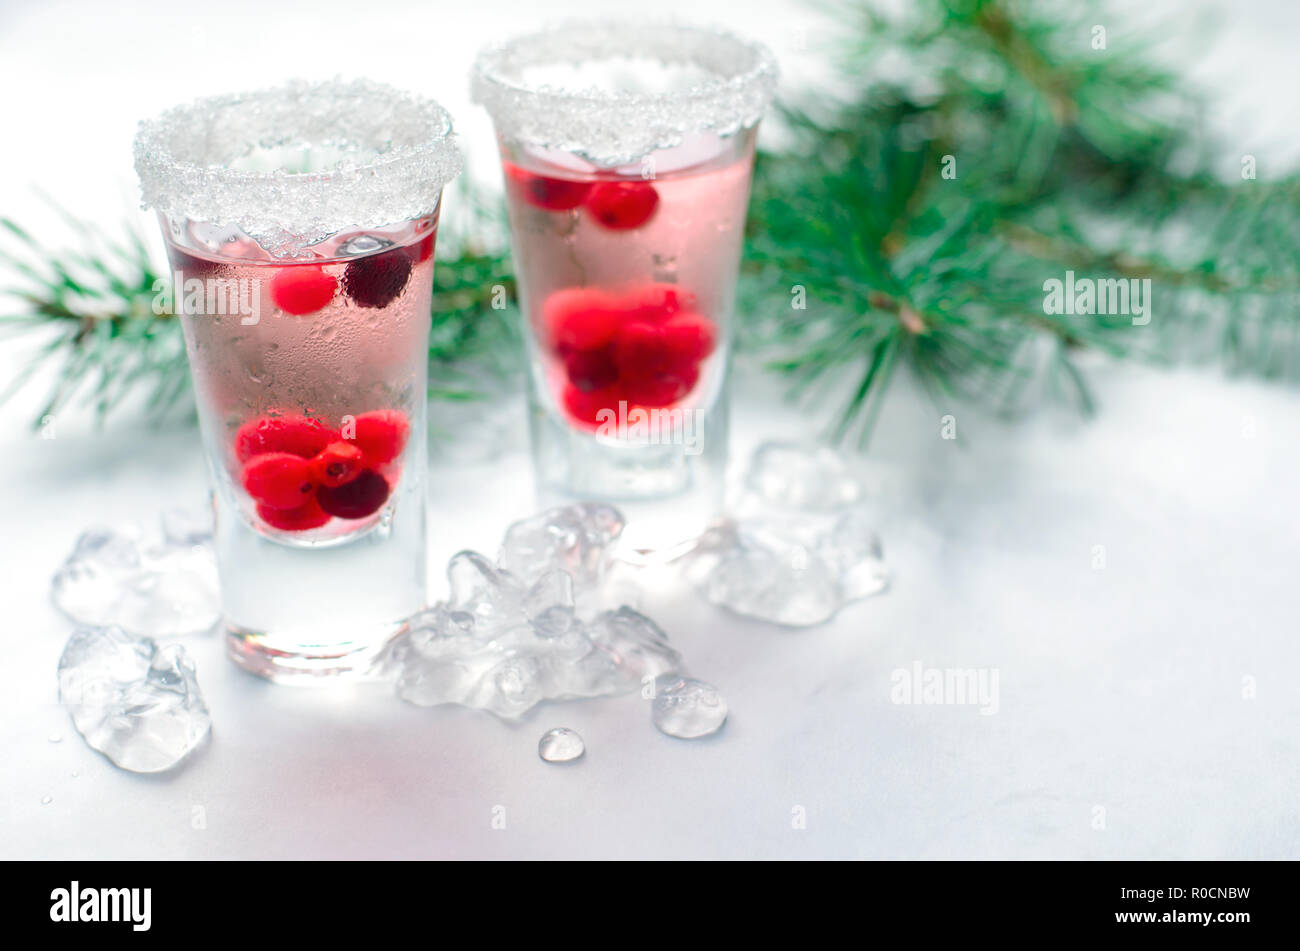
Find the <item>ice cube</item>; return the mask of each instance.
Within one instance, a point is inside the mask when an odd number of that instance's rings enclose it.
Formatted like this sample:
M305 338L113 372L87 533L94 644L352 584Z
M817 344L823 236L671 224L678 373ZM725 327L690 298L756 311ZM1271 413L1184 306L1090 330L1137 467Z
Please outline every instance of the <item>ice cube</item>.
M545 573L536 581L525 595L524 606L536 634L540 637L550 638L560 636L571 628L575 620L575 604L573 579L569 573L561 569L555 569Z
M624 525L623 515L611 506L595 503L578 503L550 509L535 516L514 523L508 528L498 556L498 564L526 584L532 584L548 571L558 568L568 571L579 590L599 586Z
M687 575L712 602L740 614L783 625L800 627L819 624L834 616L844 603L880 592L888 585L888 575L870 509L861 500L865 490L841 456L827 448L809 444L772 442L761 445L752 457L744 495L737 501L730 517L707 530L684 561Z
M755 519L734 525L731 546L718 552L704 583L704 592L710 601L740 614L788 626L808 626L820 623L832 617L842 604L837 569L826 562L814 541L799 537L799 533L784 521Z
M473 706L485 709L505 719L515 719L526 713L547 697L542 665L535 656L508 656L487 672L480 681Z
M214 529L213 512L211 508L195 509L173 507L163 511L160 517L160 524L164 541L172 545L181 547L210 546L213 541Z
M820 546L822 556L838 575L842 600L850 601L870 596L882 591L888 586L889 576L883 557L882 544L874 529L870 514L865 509L850 509L838 519Z
M623 677L632 679L629 690L647 676L655 677L678 669L682 662L681 655L669 645L665 634L651 619L628 607L622 607L616 610L604 612L593 621L590 627L590 636L593 643L607 651Z
M165 518L162 535L145 539L135 532L92 527L79 538L72 553L52 579L52 598L57 608L75 622L95 626L119 626L129 633L150 637L198 633L211 629L220 618L220 601L214 554L200 527L173 514Z
M74 725L90 745L125 770L149 773L171 769L193 751L210 732L210 717L197 682L194 666L182 645L174 644L159 646L151 639L132 636L117 627L80 627L70 636L58 667L60 701L69 707Z
M388 645L383 661L385 668L395 676L397 695L416 705L431 706L446 703L466 703L491 660L483 658L485 647L474 639L474 617L468 613L450 610L442 603L408 620L407 631Z
M454 703L487 710L506 719L518 718L543 701L613 695L637 690L644 679L679 669L681 658L655 623L626 605L591 616L577 611L580 588L597 603L613 573L607 572L610 551L623 526L619 511L603 505L571 505L513 524L507 532L499 564L471 550L457 553L448 564L450 598L415 617L387 649L384 662L400 697L421 706Z
M820 511L832 510L856 503L863 495L862 483L850 472L844 459L830 448L813 444L778 442L768 442L759 446L753 455L746 478L746 486L766 504L779 507Z
M477 636L490 638L512 628L528 623L524 607L525 592L515 578L500 570L486 557L474 551L461 551L452 557L448 565L447 574L450 587L449 609L473 616Z
M677 738L692 739L714 734L722 727L728 717L728 706L715 686L701 681L675 675L664 675L655 680L655 697L652 703L652 721L661 732Z

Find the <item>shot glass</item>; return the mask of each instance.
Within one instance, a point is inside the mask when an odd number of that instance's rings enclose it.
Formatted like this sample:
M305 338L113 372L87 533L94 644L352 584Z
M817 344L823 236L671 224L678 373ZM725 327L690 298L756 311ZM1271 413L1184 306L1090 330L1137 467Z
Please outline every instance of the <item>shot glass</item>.
M472 72L472 94L493 117L502 161L515 271L528 330L530 431L536 480L542 503L595 499L615 502L628 517L625 542L641 551L664 551L699 534L720 506L727 453L729 356L734 303L757 125L774 92L777 70L768 50L724 32L668 24L599 21L566 24L508 41L480 53Z
M442 186L461 170L448 114L438 105L376 83L334 81L200 100L140 124L134 153L145 206L157 210L172 268L172 304L182 323L215 505L215 537L229 654L243 668L281 682L365 672L388 638L426 604L426 405L433 255Z

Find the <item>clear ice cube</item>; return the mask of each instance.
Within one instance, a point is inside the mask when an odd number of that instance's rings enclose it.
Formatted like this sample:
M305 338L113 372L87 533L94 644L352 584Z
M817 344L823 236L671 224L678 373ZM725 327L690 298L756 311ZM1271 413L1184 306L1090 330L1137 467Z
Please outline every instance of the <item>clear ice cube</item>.
M826 562L832 566L839 579L841 597L846 601L861 599L883 591L889 584L889 574L883 558L882 542L875 532L870 514L862 509L852 509L839 518L821 544L821 552Z
M728 715L728 707L725 700L713 685L695 679L666 674L655 680L655 697L652 703L652 720L659 730L669 736L686 739L698 738L716 733L724 724Z
M648 617L625 606L616 610L604 612L593 620L589 628L589 635L593 643L607 652L613 660L614 665L638 683L647 677L655 677L678 669L682 662L681 655L668 644L666 634Z
M575 620L575 599L573 578L568 572L561 569L555 569L542 574L525 595L525 610L536 634L540 637L551 638L561 636L571 628Z
M197 747L210 731L210 717L198 685L193 664L183 646L176 644L157 645L152 639L132 636L116 627L80 627L70 636L60 660L58 669L60 701L69 707L74 725L90 745L123 769L147 774L172 768Z
M813 444L778 442L768 442L759 446L753 454L746 477L746 487L768 505L786 508L828 511L856 503L863 495L863 488L858 479L853 476L843 458L830 448Z
M836 570L824 558L814 540L806 538L788 523L780 520L750 519L735 525L730 545L716 554L711 570L707 573L704 590L709 601L740 614L788 626L810 626L826 621L838 611L842 598Z
M498 555L498 564L526 584L532 584L547 572L558 568L568 572L579 589L589 589L600 585L624 526L623 514L611 506L595 503L579 503L550 509L535 516L514 523L507 530Z
M211 629L220 618L220 597L210 531L200 517L172 511L164 514L161 533L147 537L134 532L95 527L80 535L72 553L53 577L52 596L55 606L74 622L94 626L116 626L146 638L199 633Z
M407 632L396 638L385 656L400 698L424 707L452 703L487 710L505 719L517 719L542 701L615 695L637 690L645 678L678 669L681 656L667 644L666 636L652 621L627 608L599 616L589 624L574 619L569 629L559 635L530 626L512 628L486 639L477 635L477 623L468 615L459 615L476 627L472 633L463 633L444 605L438 605L414 619Z
M734 517L716 525L703 535L687 560L688 575L711 602L746 616L786 626L803 627L826 622L846 603L878 593L887 587L889 578L871 512L862 500L863 487L840 456L826 447L776 442L763 444L754 454L745 482L746 491L733 509Z
M213 543L214 527L214 518L212 508L195 509L173 507L163 511L160 517L161 530L164 541L170 545L182 547L209 546Z
M471 550L455 554L448 565L450 598L409 620L407 631L394 640L385 654L385 665L395 681L399 697L424 707L452 703L488 710L503 718L516 719L546 700L604 696L635 691L645 679L678 669L682 660L657 625L628 606L582 616L576 606L584 595L593 604L605 579L608 553L622 526L622 516L609 506L573 505L517 523L509 528L502 552L512 571Z

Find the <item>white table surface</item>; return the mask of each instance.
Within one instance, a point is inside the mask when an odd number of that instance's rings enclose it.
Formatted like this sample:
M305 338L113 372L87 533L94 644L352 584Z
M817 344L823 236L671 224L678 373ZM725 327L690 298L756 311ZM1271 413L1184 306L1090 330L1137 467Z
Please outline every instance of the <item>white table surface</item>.
M37 440L24 431L40 394L31 391L0 410L5 495L0 596L7 610L0 680L0 857L88 858L539 857L1251 857L1300 855L1300 699L1293 678L1300 665L1300 508L1293 485L1300 466L1300 391L1201 371L1095 367L1101 413L1087 424L1053 411L1012 427L962 407L935 407L905 385L892 394L866 465L895 582L889 594L848 607L828 625L796 632L737 619L660 578L645 604L685 655L692 672L721 687L733 712L724 732L707 741L676 742L651 728L645 702L635 696L546 706L516 726L475 710L409 707L378 686L320 690L272 687L232 667L217 636L186 637L214 722L212 741L174 774L150 777L125 774L82 743L56 700L55 665L70 626L48 603L49 576L91 522L151 521L164 506L200 503L205 481L196 434L178 425L157 432L125 419L98 433L79 415L60 419L57 439ZM165 77L127 55L138 31L191 33L199 15L170 3L172 19L134 26L53 5L50 13L0 9L0 62L50 81L53 102L86 117L89 137L126 149L121 121L214 86L213 77ZM494 551L505 523L531 508L527 458L518 445L493 462L468 463L462 451L438 454L431 479L433 565L463 546ZM1275 122L1256 147L1286 153L1277 80L1296 26L1293 7L1276 4L1243 10L1231 28L1237 47L1203 57L1229 73L1249 50L1252 82L1271 90L1272 111L1242 91L1236 98ZM128 159L91 175L67 141L5 174L5 203L34 208L15 188L31 180L97 213L130 192ZM1001 705L991 717L970 706L906 706L890 702L890 673L919 660L928 667L997 668ZM766 438L800 435L810 427L768 380L748 372L737 382L735 455ZM575 728L587 739L587 758L572 767L547 766L535 754L539 734L557 724ZM778 42L787 27L776 4L761 9L752 29ZM453 23L463 33L508 7L499 2ZM10 98L20 120L53 129L49 116ZM40 38L58 22L64 31L43 41L59 63L40 66ZM960 439L940 439L940 415L955 414ZM2 346L5 375L19 365L21 348ZM466 51L441 44L462 77ZM76 84L81 70L105 74L103 84ZM372 16L357 42L381 42ZM405 50L414 42L399 29L388 36ZM1105 568L1093 568L1096 545L1105 546ZM445 590L437 567L431 591Z

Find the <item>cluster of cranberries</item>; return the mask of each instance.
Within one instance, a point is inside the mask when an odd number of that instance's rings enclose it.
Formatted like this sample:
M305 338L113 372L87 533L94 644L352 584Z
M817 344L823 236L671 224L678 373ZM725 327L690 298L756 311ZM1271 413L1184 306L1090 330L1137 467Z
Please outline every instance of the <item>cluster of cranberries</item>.
M700 364L715 350L717 336L714 322L694 311L695 298L676 285L655 283L617 290L596 288L568 288L551 293L542 306L542 319L551 350L563 365L566 379L562 399L566 412L580 424L595 426L601 410L619 411L620 401L631 407L659 408L670 406L687 396L698 382Z
M333 301L341 284L344 294L357 306L368 308L383 308L393 302L407 285L414 265L432 256L434 237L430 234L418 243L355 259L346 264L341 280L320 265L311 263L289 264L279 269L270 282L271 301L282 311L295 316L304 316L320 310Z
M629 230L641 227L654 215L659 203L659 194L650 183L642 181L579 181L536 175L506 161L504 167L508 185L530 205L548 211L568 211L581 207L600 225L611 230Z
M286 531L303 531L323 526L333 517L359 520L377 512L386 503L392 488L383 470L401 454L409 435L409 422L404 414L395 410L377 410L356 415L354 423L338 432L316 419L295 415L262 416L244 423L236 434L234 448L241 467L240 480L244 489L255 502L259 518L271 527Z

